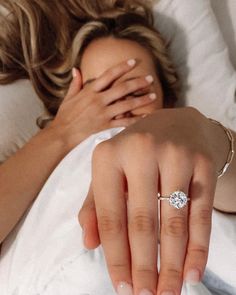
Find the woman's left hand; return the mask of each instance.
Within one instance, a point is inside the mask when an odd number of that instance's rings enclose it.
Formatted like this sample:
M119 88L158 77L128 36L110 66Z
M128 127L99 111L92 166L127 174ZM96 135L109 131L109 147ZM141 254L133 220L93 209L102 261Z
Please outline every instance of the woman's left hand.
M96 248L101 242L104 251L109 273L115 288L119 294L126 295L130 294L141 295L157 294L174 295L180 294L182 285L184 279L194 284L201 280L207 262L211 225L211 219L214 196L217 180L217 172L224 164L224 155L227 155L227 140L223 130L193 108L181 108L179 109L163 109L158 111L126 129L113 138L98 145L93 153L92 182L89 193L79 214L79 221L85 232L85 246L90 249ZM183 191L190 199L186 207L179 209L173 207L167 202L162 200L159 206L157 195L167 196L176 191ZM160 271L158 275L157 266L158 239L160 234ZM160 229L158 219L158 210L160 214ZM150 293L140 292L147 289Z

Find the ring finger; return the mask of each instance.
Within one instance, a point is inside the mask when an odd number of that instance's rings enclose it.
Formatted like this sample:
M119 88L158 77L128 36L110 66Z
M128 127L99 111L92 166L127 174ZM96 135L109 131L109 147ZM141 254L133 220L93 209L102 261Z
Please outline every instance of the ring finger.
M157 294L180 295L183 279L183 272L188 236L188 206L178 209L169 204L169 200L162 200L160 203L160 209L161 213L160 220L161 225L160 238L160 270ZM169 158L169 163L172 165L168 165L168 162L165 162L165 167L160 168L160 177L161 195L167 196L176 191L181 191L188 195L192 172L191 167L188 167L187 163L183 163L185 168L183 172L176 168L177 166L175 162Z

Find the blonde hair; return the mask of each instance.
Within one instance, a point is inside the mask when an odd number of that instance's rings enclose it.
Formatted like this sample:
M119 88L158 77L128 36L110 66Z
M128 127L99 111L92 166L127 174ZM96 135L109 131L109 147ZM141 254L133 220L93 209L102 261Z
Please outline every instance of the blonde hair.
M167 45L159 33L154 28L151 6L149 1L133 0L92 0L70 0L64 1L52 0L48 1L38 0L0 0L0 4L7 10L0 12L0 24L4 29L0 31L0 84L7 84L19 79L25 78L30 79L37 93L50 113L55 115L67 91L72 78L71 71L72 67L79 67L83 53L89 43L98 38L111 36L115 38L128 39L139 43L147 48L152 56L164 91L164 102L166 106L173 106L178 96L179 85L177 75L167 52Z

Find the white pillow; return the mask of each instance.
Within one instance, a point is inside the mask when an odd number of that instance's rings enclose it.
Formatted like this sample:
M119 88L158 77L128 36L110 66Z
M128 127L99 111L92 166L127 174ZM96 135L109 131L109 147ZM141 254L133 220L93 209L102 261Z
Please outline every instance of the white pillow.
M184 83L183 92L184 101L180 102L180 105L184 103L195 107L207 116L212 117L220 121L226 125L236 130L236 103L235 99L236 81L236 75L235 70L230 62L228 50L223 38L214 14L209 0L161 0L155 6L155 14L156 26L160 31L171 43L170 51L173 59L176 64L182 79Z
M20 80L12 84L5 86L0 86L0 163L5 161L9 157L13 154L19 149L33 136L37 133L39 129L36 124L36 119L45 112L43 104L38 98L33 89L31 83L27 80Z

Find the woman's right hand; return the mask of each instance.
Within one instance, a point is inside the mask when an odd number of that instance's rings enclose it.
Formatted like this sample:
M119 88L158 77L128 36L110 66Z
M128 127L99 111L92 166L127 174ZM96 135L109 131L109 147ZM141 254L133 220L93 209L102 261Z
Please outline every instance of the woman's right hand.
M135 67L135 59L122 63L108 70L95 80L82 88L82 78L80 72L74 68L73 73L73 78L68 92L60 107L56 116L50 126L56 128L64 142L70 150L91 135L97 132L114 127L126 127L134 123L143 116L136 116L128 118L122 117L121 115L140 107L149 104L153 101L153 95L150 96L151 93L128 100L120 100L123 98L142 89L147 89L153 82L151 76L136 78L129 81L122 82L118 85L110 86L118 79L130 71Z

